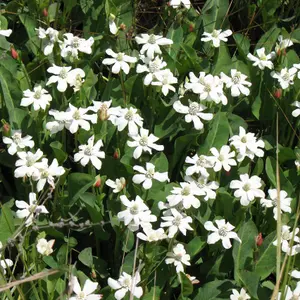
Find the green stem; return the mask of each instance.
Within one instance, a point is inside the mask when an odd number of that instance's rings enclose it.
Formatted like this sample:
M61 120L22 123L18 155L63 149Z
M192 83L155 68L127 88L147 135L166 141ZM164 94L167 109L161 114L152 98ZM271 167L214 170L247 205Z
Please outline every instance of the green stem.
M124 103L125 107L127 103L126 98L126 93L124 81L123 77L123 73L121 71L120 75L120 79L122 90Z
M20 59L20 61L21 67L24 73L29 89L32 89L31 83L28 73L24 64Z

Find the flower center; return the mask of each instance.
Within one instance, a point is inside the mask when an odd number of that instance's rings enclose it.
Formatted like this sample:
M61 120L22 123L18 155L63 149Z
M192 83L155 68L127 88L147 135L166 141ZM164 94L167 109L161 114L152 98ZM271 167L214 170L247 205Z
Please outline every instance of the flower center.
M172 222L172 224L178 227L181 223L181 218L182 220L181 216L176 216Z
M240 82L241 78L240 74L241 75L240 71L239 73L238 71L236 74L232 79L232 80L234 84L238 84Z
M182 189L181 194L184 196L188 196L190 193L190 188L187 186L186 186Z
M132 121L133 119L133 115L134 115L132 111L130 109L125 115L125 119L128 121Z
M139 209L137 204L134 204L130 209L130 213L133 215L137 215L139 213Z
M204 188L206 185L206 179L204 178L199 178L197 182L197 186L200 188Z
M290 233L288 231L284 231L282 234L282 239L287 240L291 239L290 238Z
M155 171L154 173L154 169L149 169L151 170L148 170L146 174L145 173L146 178L152 179L154 175Z
M286 72L282 77L283 80L286 81L290 81L290 76L288 72Z
M267 57L264 53L260 58L260 60L265 61L267 60Z
M124 55L123 53L118 53L117 58L116 57L117 61L123 61Z
M91 156L92 154L92 147L91 146L87 146L84 151L84 154L88 156Z
M247 192L248 191L251 189L251 185L248 183L246 183L245 185L244 183L243 190Z
M41 95L41 90L37 90L34 95L35 100L36 99L40 99L42 94Z
M44 170L41 174L43 178L48 178L49 174L48 170Z
M85 300L86 298L85 293L82 291L77 295L76 299L79 300Z
M195 102L192 102L189 106L189 114L194 115L196 115L199 110L199 104Z
M227 236L227 231L225 227L223 227L218 230L218 234L222 237L223 237Z
M65 68L62 68L62 69L59 74L59 75L62 79L66 79L67 77L68 72L67 72Z
M212 35L213 38L218 38L219 34L217 30L213 30Z
M222 161L221 162L225 160L225 158L221 153L218 158L220 160L218 161Z
M152 61L154 62L150 62L149 65L149 69L151 73L154 73L159 71L160 69L160 62L158 61Z
M126 278L123 283L123 286L126 287L131 288L131 279L130 278Z
M79 42L79 38L78 37L74 37L71 44L73 48L78 48L80 44Z
M33 205L29 206L28 210L29 210L30 213L35 213L37 206L38 205Z
M15 133L13 137L12 138L15 143L18 144L20 143L22 139L20 134L19 133Z
M204 91L208 93L211 92L211 86L208 84L204 84Z
M152 34L149 36L148 43L152 44L155 44L156 42L156 40L155 35Z
M34 158L30 157L28 158L27 159L26 166L28 167L32 167L30 166L34 165L35 161Z
M276 198L272 200L272 203L274 207L277 207L277 198Z
M196 162L197 165L200 166L204 166L205 162L205 158L202 154Z
M141 146L147 146L148 144L148 137L147 136L143 136L143 138L142 136L139 142Z
M242 144L243 143L247 143L247 137L245 136L244 135L241 139Z
M80 120L81 118L81 116L79 110L76 110L73 115L73 118L76 120Z

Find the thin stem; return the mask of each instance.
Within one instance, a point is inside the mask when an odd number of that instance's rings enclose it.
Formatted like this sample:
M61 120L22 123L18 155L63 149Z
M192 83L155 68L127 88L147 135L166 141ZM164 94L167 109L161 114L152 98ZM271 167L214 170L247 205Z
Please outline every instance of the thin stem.
M126 98L126 93L124 81L123 77L123 73L121 71L120 75L120 79L122 90L124 103L125 107L127 103Z
M140 238L136 237L136 242L134 256L133 267L132 276L132 280L130 294L130 300L133 300L134 298L135 279L136 260L137 256L138 247L139 241L139 239Z

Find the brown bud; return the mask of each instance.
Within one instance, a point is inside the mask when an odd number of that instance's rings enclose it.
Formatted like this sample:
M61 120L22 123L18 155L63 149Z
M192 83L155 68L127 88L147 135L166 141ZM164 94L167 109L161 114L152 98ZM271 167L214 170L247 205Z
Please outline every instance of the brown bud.
M10 128L11 130L9 123L5 123L4 125L3 123L2 131L4 136L10 136Z
M262 245L263 241L262 233L259 233L257 237L256 235L256 244L258 247Z
M121 23L119 27L119 29L123 31L126 30L126 25L123 23Z
M282 89L278 89L273 93L275 94L273 94L275 98L280 99L282 95Z
M17 59L18 59L19 56L17 51L12 47L11 48L11 54L12 58Z
M120 151L118 148L114 151L113 158L117 160L118 159L120 158Z
M92 278L95 279L97 278L97 275L94 269L93 271L92 269L91 273L90 273Z
M46 8L44 8L42 14L43 12L43 16L46 17L48 16L48 12Z
M195 25L191 24L189 26L189 32L193 32L194 30L194 26Z
M97 188L101 187L101 180L100 175L98 175L95 177L95 181L93 185L93 186Z

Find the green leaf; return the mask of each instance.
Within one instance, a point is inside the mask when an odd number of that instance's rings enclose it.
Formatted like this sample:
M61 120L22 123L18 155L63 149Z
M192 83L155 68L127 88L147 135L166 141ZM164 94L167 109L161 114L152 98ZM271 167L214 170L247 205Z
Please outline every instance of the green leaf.
M51 143L50 142L50 147L51 147L54 153L54 155L60 165L68 158L68 156L62 149L62 145L59 141L55 141Z
M94 2L93 0L80 0L80 5L82 10L85 15L92 6L93 6Z
M92 268L93 264L92 248L90 247L83 249L78 256L79 261L85 265L91 268Z
M199 289L197 295L192 299L197 300L201 299L206 300L216 300L222 298L217 296L224 294L230 295L231 293L232 288L234 288L233 282L229 280L214 280L214 281L206 283L200 288ZM228 299L228 297L224 299ZM231 291L230 292L230 293L227 292Z
M250 260L250 263L253 259L253 252L255 248L256 243L257 229L253 221L250 220L244 223L238 232L238 235L242 242L234 241L233 250L232 254L234 261L234 277L237 282L241 282L241 271L246 269Z
M267 31L260 39L256 45L254 53L257 49L259 49L263 47L265 48L266 54L269 54L272 50L276 42L281 31L275 24L274 26Z
M193 293L193 286L191 281L190 280L184 273L180 272L179 277L180 275L181 289L181 295L184 297L186 297Z
M213 72L211 72L215 75L219 75L221 73L219 72L229 73L232 68L232 63L231 56L228 49L228 47L226 44L218 48L218 54L217 54L215 62Z
M256 273L247 271L248 270L241 270L240 273L240 278L242 282L243 285L242 285L249 293L253 298L258 299L257 291L260 277Z
M0 241L4 244L6 244L8 238L12 237L13 234L15 230L14 222L12 212L10 208L8 203L5 204L1 206L0 223Z
M206 239L201 238L203 237L195 236L187 245L187 251L191 257L192 258L196 255L205 247L206 243Z
M167 51L170 56L174 60L176 60L177 54L180 48L181 43L182 45L183 35L183 31L182 26L175 25L175 23L173 23L169 29L169 30L166 37L172 40L173 42L173 44L169 46L168 50Z
M250 40L245 35L238 33L237 33L233 35L233 37L236 43L238 51L240 55L243 59L247 59L247 56L250 51Z

